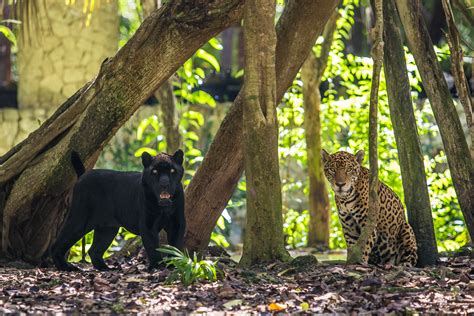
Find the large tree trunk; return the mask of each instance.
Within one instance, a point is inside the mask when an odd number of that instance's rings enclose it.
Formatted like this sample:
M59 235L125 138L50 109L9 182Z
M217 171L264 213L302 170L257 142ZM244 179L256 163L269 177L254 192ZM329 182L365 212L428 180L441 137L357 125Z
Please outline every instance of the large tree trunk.
M469 233L471 240L474 240L474 168L465 136L446 82L439 64L425 24L421 14L421 2L417 0L395 0L398 10L407 38L410 49L413 54L432 108L436 121L438 125L445 150L453 182Z
M48 248L64 215L66 207L66 197L76 178L70 163L70 151L74 148L80 155L89 169L93 165L100 151L106 143L144 101L200 47L210 38L241 18L243 1L233 0L212 1L170 1L144 21L131 40L112 58L104 62L97 77L78 92L63 105L50 120L46 122L24 142L0 159L0 210L3 214L3 250L11 257L37 263Z
M307 150L307 164L309 179L309 211L310 217L307 241L307 246L312 247L322 246L329 248L330 222L330 204L322 167L321 158L321 120L320 116L321 98L319 87L326 67L328 58L336 27L337 17L336 11L326 25L323 35L324 41L320 46L320 52L318 58L311 52L301 68L301 77L303 84L305 137Z
M242 135L242 97L240 93L222 123L208 152L202 164L197 171L190 185L186 191L186 216L194 220L188 222L186 236L186 246L191 249L203 249L208 245L211 234L221 213L226 206L242 174L243 168ZM277 24L276 72L277 96L276 101L280 100L292 81L311 49L338 2L329 0L290 0L287 4L284 11Z
M243 94L243 128L245 159L246 193L247 208L243 252L240 265L246 267L256 264L288 259L289 255L284 247L281 192L281 182L279 172L278 145L278 121L276 111L276 85L275 62L276 35L274 24L276 5L275 0L246 0L244 12L244 42L245 72Z
M372 245L376 242L374 233L378 219L379 209L379 202L378 189L379 185L378 172L378 98L380 79L380 75L383 63L383 55L384 51L383 34L384 25L383 16L383 0L374 0L375 27L369 31L371 32L373 45L371 53L373 61L372 81L371 86L369 114L369 163L370 167L369 182L369 193L368 210L364 225L357 241L352 247L348 249L347 260L348 264L361 263L367 263L368 255L371 251Z
M401 172L409 223L413 228L416 237L418 249L418 266L435 265L438 255L431 210L422 152L415 119L411 95L411 90L405 62L405 58L399 22L394 0L384 0L384 66L391 119L393 126L396 140Z

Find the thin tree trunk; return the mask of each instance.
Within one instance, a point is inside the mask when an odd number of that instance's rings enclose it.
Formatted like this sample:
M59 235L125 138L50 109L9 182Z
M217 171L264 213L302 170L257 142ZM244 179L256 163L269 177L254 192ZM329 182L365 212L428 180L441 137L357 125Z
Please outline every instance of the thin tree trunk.
M347 264L363 263L363 253L371 251L366 247L370 246L369 239L374 238L373 236L377 222L379 210L378 184L378 149L377 134L378 124L377 120L378 108L378 95L379 91L380 75L383 63L383 49L384 45L383 40L383 0L375 0L375 27L371 30L373 42L372 53L373 63L372 82L370 98L369 119L369 163L370 167L369 184L369 199L368 204L369 208L365 224L358 239L354 245L348 249Z
M330 206L328 194L323 174L323 170L321 162L321 122L320 115L321 97L319 88L321 80L327 65L327 62L336 27L337 15L336 10L326 25L323 35L324 41L320 46L321 52L317 58L312 52L308 56L301 69L301 77L303 84L305 137L307 150L307 161L309 180L309 210L310 218L307 241L308 247L315 247L320 246L329 247L330 213Z
M38 263L54 238L67 208L66 198L76 178L70 163L70 152L73 148L80 154L88 168L92 167L100 151L106 143L144 101L200 47L209 39L240 19L242 12L242 1L175 1L169 2L145 20L132 38L113 58L104 61L98 76L67 101L55 114L27 139L0 160L0 196L4 195L3 204L0 208L3 213L3 249L10 257Z
M474 168L465 136L456 110L437 58L425 24L421 14L421 2L417 0L396 0L397 7L406 35L410 49L413 54L432 108L436 121L438 125L446 154L454 186L471 240L474 240Z
M413 228L416 237L418 249L418 266L435 265L438 258L438 254L425 171L422 152L415 119L411 95L411 90L405 60L402 38L400 31L400 24L394 0L384 0L384 67L387 89L391 120L393 125L397 146L409 223Z
M161 119L163 123L164 127L166 144L167 144L167 150L169 153L173 153L178 150L181 144L181 140L179 128L179 119L177 114L176 103L176 99L173 91L173 87L171 79L169 79L159 88L155 94L160 104L161 114Z
M453 14L448 0L442 0L444 10L447 21L448 31L446 34L451 54L451 66L456 88L459 96L459 99L463 107L465 114L468 128L470 133L471 141L471 146L470 150L471 156L471 161L474 161L474 140L473 107L469 89L463 66L463 52L460 41L460 35L455 23Z
M204 249L209 242L212 231L219 217L226 206L242 174L243 168L242 135L242 97L240 93L224 119L204 160L186 191L186 216L193 219L188 222L186 236L186 246L191 249ZM329 0L291 0L286 4L285 9L276 26L277 32L276 64L277 100L280 100L292 81L311 49L338 2Z
M282 213L281 182L279 172L278 145L278 121L276 113L276 85L275 62L276 34L274 25L276 5L275 0L246 0L244 12L244 40L245 74L243 93L243 129L245 157L246 192L247 208L243 252L240 265L246 267L256 264L278 260L287 260L289 256L284 246Z

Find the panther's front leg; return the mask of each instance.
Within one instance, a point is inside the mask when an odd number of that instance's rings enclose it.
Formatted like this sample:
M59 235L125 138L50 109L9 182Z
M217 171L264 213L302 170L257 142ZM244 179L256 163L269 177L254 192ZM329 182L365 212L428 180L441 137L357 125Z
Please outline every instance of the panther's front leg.
M155 232L153 223L150 223L145 220L140 223L140 234L149 262L149 270L157 268L162 259L162 257L158 250L159 246L159 234L156 230Z

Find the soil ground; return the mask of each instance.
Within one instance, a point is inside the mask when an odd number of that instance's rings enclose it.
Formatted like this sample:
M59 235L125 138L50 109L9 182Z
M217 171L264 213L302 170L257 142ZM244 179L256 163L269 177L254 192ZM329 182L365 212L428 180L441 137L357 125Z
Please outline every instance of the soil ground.
M218 265L223 274L217 282L203 282L186 287L178 283L169 284L165 282L171 270L165 269L151 273L146 271L145 260L140 257L120 262L121 268L110 272L100 272L93 270L90 264L82 264L83 272L59 272L51 268L26 269L4 266L0 268L0 313L158 313L173 312L213 313L266 312L352 313L376 312L381 313L436 313L474 314L474 261L468 257L447 258L439 266L427 268L413 268L361 266L349 266L331 263L317 263L313 256L303 256L288 263L271 264L247 270L239 269L230 257L220 257Z

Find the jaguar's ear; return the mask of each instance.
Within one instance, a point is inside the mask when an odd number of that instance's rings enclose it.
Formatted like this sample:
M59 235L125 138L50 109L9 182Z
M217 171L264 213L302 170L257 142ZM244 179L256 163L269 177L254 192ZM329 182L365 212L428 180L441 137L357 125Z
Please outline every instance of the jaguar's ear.
M152 157L149 153L145 151L142 155L141 157L144 168L146 168L150 166L152 162L153 158Z
M180 149L178 149L174 154L172 158L177 164L182 165L183 163L184 158L184 154L182 150Z
M364 150L359 150L356 154L356 156L355 154L357 160L359 164L363 164L362 163L364 159L365 154Z
M322 161L323 165L327 163L328 162L330 157L329 158L330 154L324 149L322 149L321 152Z

